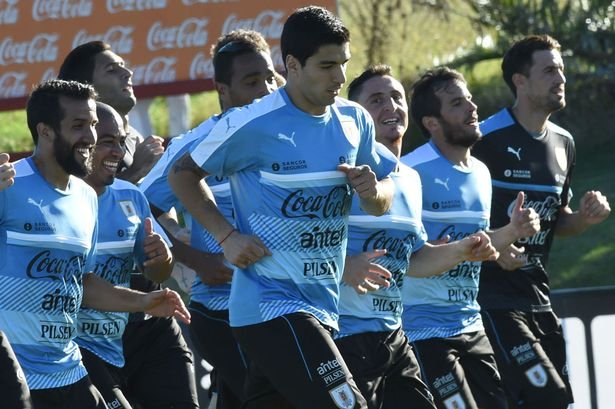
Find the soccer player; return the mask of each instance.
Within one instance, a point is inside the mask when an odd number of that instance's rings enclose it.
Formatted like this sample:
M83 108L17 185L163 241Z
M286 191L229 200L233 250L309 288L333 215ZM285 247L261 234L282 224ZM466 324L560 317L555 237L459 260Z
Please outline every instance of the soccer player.
M65 58L59 70L58 79L71 80L93 85L98 95L98 100L111 106L122 116L127 128L126 153L119 167L117 177L136 184L151 170L164 151L163 140L160 136L151 135L146 138L128 124L128 114L136 104L136 99L132 86L132 71L126 67L123 58L112 51L110 45L100 41L92 41L80 45L73 49Z
M98 198L98 243L94 273L117 286L129 287L131 273L137 269L154 281L160 283L170 276L173 265L173 258L164 238L153 230L153 224L148 202L138 188L129 182L115 179L116 172L124 153L126 134L121 117L113 108L97 101L97 140L92 159L92 172L83 179L96 191ZM99 311L87 308L79 310L77 343L80 347L84 363L92 381L104 397L108 408L127 408L131 407L120 388L123 384L120 368L125 364L122 346L122 335L128 319L128 313Z
M191 245L200 251L190 251L181 243L173 243L182 261L199 273L192 286L190 308L192 315L190 330L193 341L200 355L214 367L216 383L213 388L217 393L217 407L221 409L228 408L239 408L243 394L243 386L247 365L232 334L228 321L228 303L232 270L224 261L222 250L211 236L197 223L193 223ZM260 33L249 30L237 30L222 36L212 48L214 78L222 113L231 108L245 105L268 94L278 88L268 45ZM206 138L213 126L223 118L222 114L213 116L189 132L173 139L161 159L139 186L149 199L155 214L182 207L167 181L167 176L175 161L184 155L192 145ZM219 178L210 176L205 180L212 190L219 208L230 223L234 223L229 181L226 177Z
M373 214L381 214L389 208L393 187L386 176L396 166L396 160L390 153L376 148L372 121L363 109L337 97L346 78L345 71L350 56L348 31L337 17L323 8L311 6L296 10L285 22L281 38L282 55L288 73L286 86L250 105L227 114L214 128L206 139L176 163L168 179L178 197L190 212L212 235L224 251L225 257L236 266L229 304L231 326L234 334L250 361L247 378L245 407L348 408L367 406L333 341L331 331L337 328L337 302L346 244L347 217L353 188L359 196L364 209ZM198 184L208 174L229 176L237 229L220 214L208 188Z
M88 174L91 160L90 155L96 140L96 123L95 92L92 87L75 82L51 80L38 85L32 92L27 103L27 120L35 145L34 155L15 163L15 185L0 192L0 251L2 255L0 274L3 284L0 288L0 330L5 332L24 371L35 408L106 408L104 401L89 379L76 343L77 315L81 306L105 310L134 312L143 311L160 316L190 316L177 293L166 290L146 294L114 286L93 273L97 238L97 200L94 190L80 179Z
M425 276L442 273L463 260L478 260L496 258L497 254L485 232L478 232L463 240L441 245L426 243L426 236L421 220L421 182L417 173L401 163L391 175L396 188L392 206L384 215L376 217L365 214L360 208L358 201L353 200L349 225L347 262L344 275L345 284L341 286L340 303L340 333L336 342L358 385L372 408L390 408L405 407L410 401L415 408L435 408L429 388L421 381L418 363L401 327L403 277L407 274ZM400 157L403 138L408 126L408 109L403 86L391 74L390 66L378 65L369 68L351 82L348 96L367 109L375 122L376 140L388 148L396 157Z
M172 319L146 317L142 314L131 314L124 335L124 345L125 363L123 371L128 380L130 398L139 401L146 406L172 404L189 402L188 407L196 407L197 403L192 354L185 341L178 323ZM164 151L161 138L152 136L140 142L134 148L136 131L130 127L127 121L127 114L134 105L135 99L131 84L132 73L125 65L123 59L112 51L107 43L97 41L93 41L78 46L67 55L60 69L59 78L70 79L90 84L96 89L100 101L112 106L123 118L127 127L126 153L117 171L117 178L126 180L136 183L149 172ZM160 285L148 279L143 274L132 274L130 288L149 293L158 289ZM157 339L155 343L144 349L144 342L148 339ZM167 385L172 381L174 386L169 388L156 387L159 381ZM174 373L174 377L168 378L166 373Z
M429 240L460 240L478 231L489 231L489 217L491 194L489 172L485 165L470 155L470 148L481 136L478 126L477 106L473 102L462 74L445 67L425 72L414 85L411 100L411 115L429 141L401 159L419 173L422 184L422 216ZM506 408L506 401L490 344L484 331L480 317L480 309L476 300L481 264L479 260L467 260L456 265L441 276L429 278L406 278L404 286L404 331L411 341L420 363L424 379L430 385L438 408L462 407L473 408ZM520 193L514 208L511 208L511 223L496 232L489 232L493 245L500 250L519 238L534 234L539 228L538 218L533 210L522 208L524 194Z
M590 226L604 221L611 212L607 198L598 191L588 191L581 197L578 211L572 211L569 204L571 193L570 182L576 159L574 141L569 132L549 121L551 114L565 107L565 84L564 65L558 41L547 35L531 35L513 44L504 57L502 63L503 78L515 96L513 108L505 108L483 122L481 128L484 138L474 147L473 154L487 165L492 175L493 194L491 224L495 228L505 224L518 192L522 190L527 193L526 206L534 208L540 217L541 226L540 233L518 241L510 252L503 252L503 262L485 264L481 278L479 298L486 329L494 347L497 359L512 408L565 408L573 401L567 373L565 344L559 319L551 309L549 283L546 267L554 235L568 236L581 233ZM524 256L518 256L520 247L525 248Z

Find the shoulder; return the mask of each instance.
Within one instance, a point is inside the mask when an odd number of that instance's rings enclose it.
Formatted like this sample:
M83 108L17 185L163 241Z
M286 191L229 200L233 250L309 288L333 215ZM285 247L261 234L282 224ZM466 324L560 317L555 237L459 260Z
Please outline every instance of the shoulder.
M501 129L509 127L515 124L516 122L512 115L510 113L508 109L505 108L491 116L486 119L479 124L481 132L484 137L488 135Z
M409 167L415 168L420 165L429 162L436 160L441 156L435 151L430 143L425 143L417 148L413 151L401 157L401 162Z
M337 97L333 105L334 109L338 111L340 115L351 116L357 119L362 120L366 118L371 118L370 114L368 113L366 109L359 104L355 102L341 97Z
M547 121L547 127L550 131L555 133L567 139L573 140L573 136L565 129L561 127L550 121Z

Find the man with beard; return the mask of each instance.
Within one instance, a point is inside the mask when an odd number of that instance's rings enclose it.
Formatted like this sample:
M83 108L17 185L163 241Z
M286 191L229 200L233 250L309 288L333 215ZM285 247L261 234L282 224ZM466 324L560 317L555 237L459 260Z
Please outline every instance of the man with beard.
M34 155L14 163L16 175L14 185L0 192L0 276L3 283L0 287L0 329L6 333L25 374L35 408L106 408L104 401L89 379L76 343L77 315L81 305L98 309L130 312L143 311L160 316L190 316L179 296L169 290L146 294L114 286L93 274L97 237L97 202L95 192L78 177L86 177L90 170L91 152L96 141L95 125L97 121L95 102L96 94L92 87L75 82L51 80L37 86L29 97L26 110L28 125L35 144Z
M370 216L361 210L358 200L353 199L349 222L347 255L343 282L340 288L340 331L335 341L370 408L404 408L411 402L413 408L435 408L429 388L422 382L418 363L402 329L402 278L407 274L423 277L442 273L465 259L480 260L498 257L485 232L478 232L464 239L449 244L433 245L426 242L427 237L421 221L421 184L417 172L400 163L391 176L396 188L391 208L379 217ZM349 84L349 98L361 104L370 114L375 123L376 139L391 151L396 157L400 157L403 137L408 125L408 109L403 85L392 76L390 66L378 65L369 68Z
M126 153L119 167L117 177L136 184L151 170L164 151L163 138L153 135L145 138L135 129L128 124L128 114L136 104L136 99L132 86L132 71L126 67L123 58L113 52L108 44L101 41L92 41L80 45L73 49L65 58L59 70L58 78L64 80L71 80L92 85L98 94L98 100L112 106L122 117L127 128Z
M194 393L196 387L193 372L193 359L178 323L170 319L146 317L142 314L131 314L124 335L124 351L126 363L123 369L131 384L132 396L138 400L152 400L147 404L172 405L181 402L190 402L190 409L198 404ZM144 140L128 123L128 113L134 106L136 100L132 88L132 71L126 67L122 57L113 52L108 44L100 41L92 41L78 46L66 56L60 68L59 78L73 80L92 85L98 94L98 100L112 106L125 121L127 133L126 144L126 152L118 168L117 178L137 183L149 172L163 154L162 139L156 136L151 136ZM161 286L138 273L131 276L130 288L146 292L158 290ZM175 373L173 380L184 386L171 389L152 387L154 381L165 381L164 373ZM157 343L149 348L143 348L142 338L157 339ZM154 371L153 364L157 364Z
M483 122L480 126L485 138L474 147L473 153L485 163L493 176L492 227L504 225L516 196L521 189L527 192L527 206L535 208L541 219L541 231L533 236L519 241L508 251L503 253L501 262L486 264L481 279L479 300L488 335L492 341L511 406L515 408L565 408L573 401L567 373L565 342L559 320L552 310L549 298L549 282L546 266L554 235L577 235L590 226L604 221L610 213L609 202L599 191L589 191L581 197L578 210L573 212L569 206L571 177L576 158L573 138L567 131L549 121L551 114L565 107L565 85L564 66L558 41L546 35L531 35L517 42L506 52L502 64L503 78L515 96L513 108L505 108Z
M173 265L173 258L164 238L153 230L155 225L146 199L135 185L115 178L116 172L124 153L126 135L121 117L113 108L97 101L97 115L99 121L96 125L97 139L92 162L92 172L83 179L96 191L98 198L98 248L94 273L117 286L128 287L131 275L135 270L156 282L162 282L170 276ZM108 407L118 409L131 407L121 388L126 385L121 373L124 362L122 337L129 313L119 312L105 312L83 307L78 314L78 334L76 341L80 348L86 368L92 381L104 397ZM144 339L142 343L145 348L149 341ZM166 385L170 386L172 380L167 380ZM188 324L187 317L181 317Z
M281 37L282 55L288 74L286 86L252 104L229 113L212 129L211 134L176 163L168 179L177 196L190 212L211 234L224 251L225 257L236 266L229 303L230 323L234 334L250 362L246 379L244 408L344 408L367 407L333 340L332 333L337 327L337 302L345 252L348 211L354 188L364 209L372 214L382 214L390 205L393 187L387 176L397 163L395 157L374 143L373 122L364 110L338 96L346 77L345 72L350 55L348 30L334 14L320 7L312 6L296 10L285 22ZM211 190L198 184L208 174L229 177L237 229L227 221L216 207Z
M423 133L430 141L402 158L402 162L419 172L422 185L422 218L429 240L459 241L478 232L488 232L495 249L501 250L517 239L531 235L538 231L538 219L534 210L522 208L524 196L521 192L513 204L509 224L494 232L489 232L489 218L491 195L489 171L484 164L470 155L470 149L480 138L477 110L464 78L460 73L444 67L425 72L414 85L410 103L412 117ZM468 260L455 265L444 274L428 278L406 277L402 288L404 309L403 316L404 331L411 342L421 366L423 378L432 390L438 408L445 409L457 407L498 409L507 407L505 398L493 353L482 324L477 298L481 261Z

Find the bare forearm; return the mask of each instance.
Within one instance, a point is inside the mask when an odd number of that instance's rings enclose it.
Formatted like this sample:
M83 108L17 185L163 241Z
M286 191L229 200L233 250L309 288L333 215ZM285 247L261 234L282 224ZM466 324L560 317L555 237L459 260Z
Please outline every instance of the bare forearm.
M377 194L371 197L360 198L361 206L364 211L375 216L379 216L385 213L391 206L394 193L394 184L390 178L386 178L379 181L376 186Z
M188 156L179 160L169 174L168 179L169 183L177 197L192 216L200 224L219 242L234 228L220 212L217 207L212 192L206 184L200 182L206 174L200 170Z
M499 252L515 242L521 238L517 234L513 226L510 223L496 230L488 232L491 239L492 244Z
M83 287L84 291L82 305L86 307L106 311L135 312L144 311L144 304L143 293L127 288L114 286L110 283L93 273L88 273L83 276Z
M555 234L559 236L571 236L579 234L586 230L590 225L586 222L578 211L573 212L570 208L564 208L560 213L559 218L556 224L555 229Z
M414 277L422 278L440 274L451 269L463 261L463 252L458 243L460 242L453 242L448 244L434 245L427 243L418 251L412 254L408 270L407 275Z
M136 185L147 173L148 169L143 169L138 167L134 164L131 166L126 168L117 174L116 177L120 179L128 181Z

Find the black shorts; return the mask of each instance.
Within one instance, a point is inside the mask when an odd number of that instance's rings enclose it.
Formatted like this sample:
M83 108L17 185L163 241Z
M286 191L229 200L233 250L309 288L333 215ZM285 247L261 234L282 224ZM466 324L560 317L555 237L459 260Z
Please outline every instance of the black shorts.
M337 339L335 341L359 389L367 400L369 409L387 409L407 407L408 402L412 402L411 407L415 409L436 409L428 387L421 380L419 367L415 356L402 330L398 329L392 332L372 332L357 334Z
M132 408L122 390L125 385L121 369L106 362L85 348L80 348L82 356L82 360L87 370L91 381L102 395L109 409L128 409Z
M286 408L309 409L367 408L367 405L334 342L329 328L325 327L312 314L302 313L292 313L258 324L233 328L233 334L248 357L249 363L245 390L245 409L282 409Z
M544 409L567 408L569 403L573 403L572 392L567 374L565 341L559 320L553 312L545 312L537 313L507 310L488 310L482 312L485 328L493 346L496 358L512 408L539 408Z
M0 395L3 408L12 409L29 409L33 407L30 399L30 392L26 382L25 376L21 368L6 336L1 330L0 332Z
M478 331L445 338L433 338L416 341L412 343L421 368L423 378L432 390L437 407L441 409L465 408L470 409L486 408L493 409L507 409L508 405L501 378L497 368L493 350L484 331Z
M132 322L128 324L123 336L123 343L125 363L122 373L126 383L125 394L131 403L147 408L160 408L191 409L198 408L198 401L194 368L192 354L183 337L180 327L175 319L165 318L152 318L142 321Z
M190 302L189 307L192 317L190 328L190 336L199 355L214 367L215 373L214 379L215 385L211 385L217 391L217 409L239 409L243 398L243 390L247 369L247 363L232 333L229 323L228 310L211 310L196 302Z
M32 401L34 409L108 409L101 394L92 383L88 375L73 384L62 387L45 389L39 389L31 390Z

